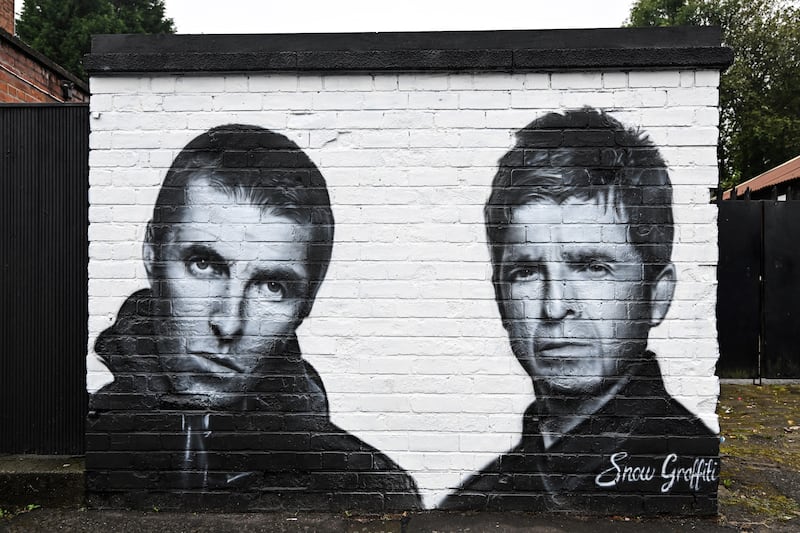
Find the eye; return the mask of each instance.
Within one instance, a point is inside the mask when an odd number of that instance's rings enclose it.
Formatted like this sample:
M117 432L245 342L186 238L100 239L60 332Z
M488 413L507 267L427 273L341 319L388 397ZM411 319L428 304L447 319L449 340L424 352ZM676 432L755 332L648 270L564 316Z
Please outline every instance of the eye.
M527 266L522 266L512 269L507 276L509 282L521 282L534 281L540 279L540 267L533 265L529 265Z
M589 274L590 277L595 278L599 278L604 277L612 273L611 267L607 264L599 261L592 261L583 265L581 269L585 272Z
M276 281L264 281L254 284L258 292L259 296L271 301L281 301L287 296L287 290L284 283Z
M227 275L227 267L224 263L216 262L205 256L191 256L185 262L187 271L193 276L199 278L210 278L219 277Z
M284 290L281 284L277 282L271 281L273 282L267 282L266 285L267 290L272 293L281 294L281 296L284 292Z

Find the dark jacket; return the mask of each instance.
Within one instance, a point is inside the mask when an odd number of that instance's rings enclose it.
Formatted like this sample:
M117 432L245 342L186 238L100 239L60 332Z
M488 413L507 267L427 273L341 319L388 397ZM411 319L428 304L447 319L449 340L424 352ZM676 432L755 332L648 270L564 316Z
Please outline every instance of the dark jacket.
M330 422L324 385L314 368L302 359L296 337L285 341L281 357L269 356L270 372L259 373L260 377L232 407L220 410L205 405L204 398L172 392L157 357L156 338L149 291L142 290L129 297L120 310L116 323L97 338L96 352L115 376L115 381L91 396L87 429L87 484L92 505L103 506L260 510L297 509L332 510L352 508L372 510L416 509L421 507L416 485L408 474L384 454Z
M524 415L521 443L466 480L440 507L450 509L483 509L539 511L572 510L608 514L621 513L650 514L664 512L703 514L716 512L716 495L719 470L719 440L701 421L667 393L654 355L648 353L643 366L631 380L597 412L588 417L546 449L541 434L539 404L533 402Z

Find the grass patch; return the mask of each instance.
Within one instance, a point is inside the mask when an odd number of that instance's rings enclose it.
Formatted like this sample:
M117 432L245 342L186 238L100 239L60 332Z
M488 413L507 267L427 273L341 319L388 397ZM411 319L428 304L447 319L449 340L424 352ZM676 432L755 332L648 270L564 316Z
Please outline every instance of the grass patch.
M725 440L720 447L722 465L719 494L720 509L723 514L736 516L741 520L763 519L779 521L793 520L800 517L800 497L784 492L786 485L779 478L787 476L800 476L800 385L734 385L724 384L721 388L717 413L719 417L721 433Z
M720 503L724 505L730 505L742 507L755 514L779 520L792 520L800 516L800 506L796 501L781 494L769 493L750 487L745 490L735 490L720 491Z

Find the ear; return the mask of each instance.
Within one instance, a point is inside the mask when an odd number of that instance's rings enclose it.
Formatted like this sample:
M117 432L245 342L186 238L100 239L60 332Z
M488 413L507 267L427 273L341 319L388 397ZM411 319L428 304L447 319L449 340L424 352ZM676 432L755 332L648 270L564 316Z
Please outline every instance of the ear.
M670 263L662 269L653 283L650 298L650 326L654 327L660 324L665 317L670 307L674 294L676 279L676 274L674 265Z
M156 257L155 248L152 242L151 222L148 222L145 239L143 240L142 253L143 261L149 281L152 287L155 277L155 267Z

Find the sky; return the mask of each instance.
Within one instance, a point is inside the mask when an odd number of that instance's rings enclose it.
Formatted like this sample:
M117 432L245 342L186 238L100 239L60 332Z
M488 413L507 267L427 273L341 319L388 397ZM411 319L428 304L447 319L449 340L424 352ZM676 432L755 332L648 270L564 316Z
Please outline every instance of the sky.
M475 30L619 27L628 16L633 0L400 0L391 2L384 0L307 0L300 1L270 0L165 0L167 16L173 18L179 33L293 33L462 30ZM15 0L15 11L19 14L24 0Z

